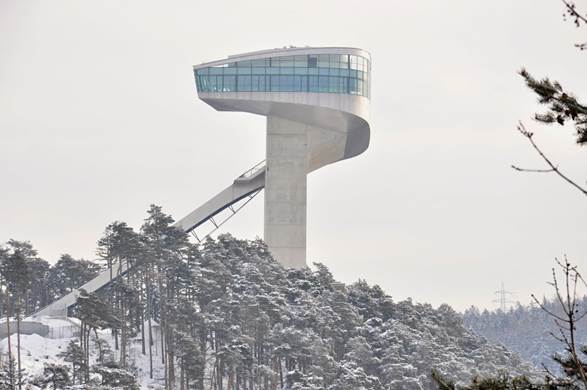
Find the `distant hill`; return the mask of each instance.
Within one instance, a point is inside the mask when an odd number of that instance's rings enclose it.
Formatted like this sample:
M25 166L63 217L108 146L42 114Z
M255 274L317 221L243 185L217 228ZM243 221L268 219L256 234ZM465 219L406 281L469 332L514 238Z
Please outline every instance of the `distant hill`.
M518 353L526 360L532 363L538 368L544 365L554 372L558 372L561 367L551 358L555 354L564 354L564 347L561 342L556 340L551 333L560 336L558 329L552 318L543 310L536 306L524 306L519 304L505 312L485 310L481 312L475 307L466 310L463 316L463 324L469 329L493 343L502 345ZM587 319L583 318L577 325L576 337L578 345L587 345ZM543 303L548 310L554 313L560 313L559 305L557 301L545 299ZM578 307L587 308L587 297L578 300Z

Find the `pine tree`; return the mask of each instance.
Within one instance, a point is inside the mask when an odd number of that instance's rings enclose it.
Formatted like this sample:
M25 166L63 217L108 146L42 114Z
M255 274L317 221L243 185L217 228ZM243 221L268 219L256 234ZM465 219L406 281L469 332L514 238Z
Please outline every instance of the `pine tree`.
M67 254L63 254L54 266L49 269L48 276L48 287L51 295L51 299L56 299L80 287L88 281L97 276L99 269L98 265L89 261L81 259L75 259Z
M44 377L42 383L44 385L50 385L53 390L58 390L63 389L67 386L71 384L67 367L63 365L52 363L45 363L43 371Z
M22 389L22 374L21 357L20 334L20 324L23 317L23 308L22 303L27 293L30 289L31 281L30 260L36 257L37 253L30 243L11 240L7 243L10 252L1 265L0 271L8 289L13 297L9 302L8 311L12 305L15 309L17 344L17 365L18 389Z
M136 374L120 366L115 361L101 365L97 365L93 366L92 371L100 376L100 385L108 389L140 390L140 386L137 382L137 378Z
M83 378L82 373L85 373L86 369L85 360L85 356L81 346L82 343L80 338L80 341L71 340L68 345L66 350L57 355L61 358L66 362L70 362L72 366L72 383L75 384L76 382L76 376L81 385Z
M77 300L77 315L81 322L80 339L80 345L83 352L83 357L82 361L85 369L85 381L89 381L90 351L90 335L92 331L98 339L97 329L103 329L107 328L116 329L120 329L120 322L118 318L114 316L109 305L95 293L88 293L82 289Z

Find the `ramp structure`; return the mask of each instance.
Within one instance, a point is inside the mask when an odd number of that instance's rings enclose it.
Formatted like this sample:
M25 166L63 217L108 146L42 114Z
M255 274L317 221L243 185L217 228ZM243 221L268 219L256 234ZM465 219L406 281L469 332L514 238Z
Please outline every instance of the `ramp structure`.
M194 66L195 79L199 98L219 111L240 111L266 116L266 159L236 178L232 184L192 212L175 223L176 227L192 234L199 241L203 239L194 230L209 221L215 230L265 188L264 238L274 257L286 267L306 267L306 208L307 174L326 165L356 156L368 148L370 137L369 111L370 101L371 61L369 53L361 49L344 47L299 48L287 47L232 56L225 59ZM67 309L76 303L78 291L74 291L28 317L57 316L67 316ZM113 265L114 271L106 270L80 288L92 293L112 282L112 275L125 274L129 267L124 263ZM228 210L228 216L221 221L214 218Z
M253 198L263 189L265 180L265 164L261 162L235 179L232 184L192 212L176 222L174 226L186 232L192 232L207 221L211 222L214 228L201 237L194 236L200 241L217 229ZM67 317L68 308L75 304L80 290L83 289L90 293L109 285L117 276L126 274L128 266L124 261L112 265L112 272L108 269L104 270L96 277L77 289L69 293L29 316L28 319L39 317ZM217 221L214 218L227 209L231 210L223 220Z

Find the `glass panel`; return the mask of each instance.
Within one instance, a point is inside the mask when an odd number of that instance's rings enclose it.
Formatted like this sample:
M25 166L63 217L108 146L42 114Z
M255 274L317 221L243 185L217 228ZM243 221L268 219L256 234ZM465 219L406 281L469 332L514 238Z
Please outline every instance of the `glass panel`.
M295 77L294 82L294 91L299 92L303 92L307 91L307 87L308 77L306 76L293 76Z
M259 59L257 60L252 60L251 62L253 67L260 67L269 66L269 59Z
M251 89L251 76L249 76L239 75L237 79L238 81L237 90L240 91L250 91Z
M294 70L295 74L306 75L310 69L306 68L308 67L305 67L301 68L295 68Z
M347 55L341 55L340 58L340 67L343 68L348 68L349 61L348 57L350 57Z
M314 55L309 55L308 58L308 67L310 68L314 68L318 66L318 56Z
M318 76L308 76L308 88L309 92L318 92Z
M352 94L357 94L357 81L358 80L350 78L352 79L349 79L349 93Z
M322 54L318 55L318 67L322 67L326 68L329 67L329 55L325 54Z
M294 68L292 67L281 67L280 70L280 74L293 75L294 73Z
M337 77L329 77L329 87L328 92L329 92L333 93L338 92L338 87L339 78Z
M329 68L319 68L319 75L329 75Z
M213 68L209 68L211 76L212 75L221 75L223 71L223 68L219 67L211 67Z
M329 67L332 68L337 68L339 67L340 59L339 61L340 56L337 54L333 54L329 55Z
M231 67L233 68L225 68L224 71L224 75L235 75L239 69L235 67Z
M294 59L295 63L295 67L304 67L304 68L308 67L308 56L306 55L296 55Z
M249 60L245 61L238 61L237 64L238 67L251 67L251 61Z
M251 91L265 91L265 76L257 76L253 75L251 81L252 79Z
M327 76L319 76L319 86L318 91L321 92L328 92L329 88L329 77Z
M266 74L279 74L279 68L277 67L270 67L266 68Z
M279 76L271 76L271 91L280 91L280 89Z
M261 67L256 67L258 68L253 67L252 70L252 74L255 75L264 75L265 73L265 69L267 68Z
M282 57L279 57L279 66L282 67L293 67L294 65L294 57L292 56L286 56Z
M217 92L218 90L216 80L216 76L209 76L210 88L209 90L213 92Z
M223 81L222 91L227 92L234 92L236 89L236 76L224 76Z
M251 68L249 67L241 68L240 66L238 69L238 74L246 74L250 75L251 73ZM227 74L226 71L225 74Z
M294 76L281 76L280 79L280 91L293 91L294 89Z

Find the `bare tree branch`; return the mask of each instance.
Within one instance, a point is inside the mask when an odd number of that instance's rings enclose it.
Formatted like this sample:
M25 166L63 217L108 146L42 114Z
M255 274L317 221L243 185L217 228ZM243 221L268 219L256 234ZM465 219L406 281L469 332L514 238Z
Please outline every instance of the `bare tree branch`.
M582 187L568 177L559 170L558 166L555 166L551 161L542 151L533 140L534 133L527 130L522 122L519 122L517 129L524 137L526 137L532 146L551 169L545 170L530 170L522 168L512 165L512 168L518 171L525 172L554 172L560 177L568 183L580 191L583 195L587 196L587 189Z
M582 15L578 12L574 3L566 0L561 0L564 5L565 5L567 12L571 17L575 18L575 23L578 27L580 25L580 21L587 24L587 17L586 17Z
M554 172L554 170L552 169L532 169L522 168L515 165L511 165L511 169L512 168L515 170L522 172L541 173L547 173Z
M576 6L573 2L566 0L561 0L565 7L565 14L562 15L566 18L567 15L573 19L573 23L578 27L580 27L582 23L587 24L587 16L583 15L577 10ZM578 43L574 46L581 50L587 49L587 43Z
M532 299L540 306L542 310L552 317L559 331L560 336L555 335L554 332L549 332L553 337L564 345L570 356L568 362L562 359L554 358L560 363L564 365L565 370L570 369L569 379L574 377L580 381L587 390L587 366L579 359L575 335L577 321L585 315L579 316L579 312L576 308L577 295L576 286L578 280L583 280L577 269L577 266L573 266L565 255L563 264L559 259L554 259L562 269L564 276L563 284L565 291L561 292L555 269L553 267L552 283L548 283L554 287L559 304L564 314L564 318L550 310L538 301L534 295L531 295Z

